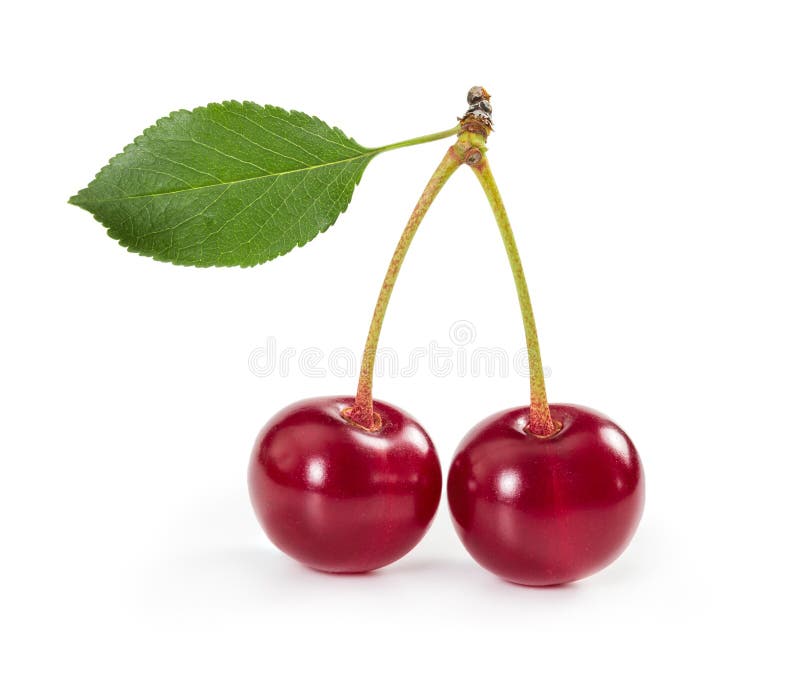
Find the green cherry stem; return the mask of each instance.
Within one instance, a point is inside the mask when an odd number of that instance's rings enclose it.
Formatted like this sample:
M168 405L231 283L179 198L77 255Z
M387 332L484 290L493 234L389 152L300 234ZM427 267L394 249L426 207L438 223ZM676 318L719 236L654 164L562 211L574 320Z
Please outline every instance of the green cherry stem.
M457 135L460 131L460 125L450 129L401 141L373 149L373 153L377 154L388 151L431 142Z
M516 287L525 332L529 362L530 384L530 433L540 437L546 437L555 433L559 428L553 421L548 404L537 332L528 287L519 253L507 213L485 154L479 161L470 164L484 191L494 214L504 243Z
M411 243L421 222L437 195L454 172L475 153L474 143L476 136L470 133L460 133L458 141L448 149L444 157L429 180L418 201L398 242L388 267L375 307L367 337L362 360L357 390L353 407L347 409L342 413L348 420L365 429L375 432L380 426L380 420L374 412L372 393L374 366L378 342L383 322L391 295L401 267Z

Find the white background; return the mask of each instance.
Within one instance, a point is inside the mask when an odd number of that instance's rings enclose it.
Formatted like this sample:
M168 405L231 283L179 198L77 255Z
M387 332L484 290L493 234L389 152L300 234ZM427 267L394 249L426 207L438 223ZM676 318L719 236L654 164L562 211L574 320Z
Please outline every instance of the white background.
M797 693L798 551L798 237L800 230L800 21L796 2L732 1L490 3L171 3L17 3L4 11L2 51L2 354L0 688L6 694L362 694ZM260 426L280 407L305 396L353 392L355 377L307 377L295 363L286 376L255 377L248 364L252 352L273 336L280 348L360 349L386 262L417 196L446 146L441 142L382 155L369 166L349 210L330 231L285 258L254 269L186 269L127 254L89 215L65 202L135 135L168 111L226 99L246 99L312 112L371 146L450 127L464 110L466 89L478 82L492 91L497 128L489 152L528 270L552 400L585 404L609 414L630 433L645 462L648 500L639 533L618 563L590 579L558 589L532 590L506 584L478 568L459 545L444 503L427 538L403 561L366 577L331 577L304 569L271 548L251 513L245 482L250 447ZM470 172L460 171L450 182L420 229L389 310L383 343L402 354L435 341L446 347L453 322L471 321L478 345L516 352L524 341L512 281L488 206ZM526 380L516 374L435 377L425 365L412 377L379 377L375 394L413 413L434 437L445 470L458 440L478 419L526 400Z

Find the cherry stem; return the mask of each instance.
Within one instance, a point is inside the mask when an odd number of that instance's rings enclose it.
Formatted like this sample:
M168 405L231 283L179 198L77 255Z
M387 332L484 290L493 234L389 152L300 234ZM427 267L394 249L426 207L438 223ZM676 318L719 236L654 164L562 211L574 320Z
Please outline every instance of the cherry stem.
M450 177L474 150L473 143L475 136L469 133L461 133L457 142L449 148L424 189L398 242L390 262L376 303L363 354L358 385L354 405L343 414L347 419L368 430L375 430L379 427L380 419L375 417L372 393L374 366L379 338L387 307L402 264L412 241L421 222L436 197Z
M376 154L388 151L431 142L456 135L460 132L460 125L450 129L401 141L373 149Z
M526 339L529 363L530 383L530 419L529 428L531 433L540 437L550 436L559 429L553 421L548 404L540 351L530 296L520 256L506 210L485 154L477 162L469 164L478 178L490 204L499 228L507 254L516 287Z
M413 211L396 247L385 276L374 311L365 346L354 405L344 410L342 415L356 425L370 431L378 430L381 426L380 415L375 413L372 393L374 366L380 333L390 297L406 254L421 222L437 195L458 167L465 163L471 167L480 181L496 219L506 250L517 290L528 350L531 400L529 430L534 436L547 437L557 432L560 426L553 422L547 399L539 345L530 297L519 253L505 208L485 154L486 139L492 127L490 97L483 87L473 87L467 96L470 107L457 128L386 146L381 151L438 139L458 132L458 140L448 151L431 177Z

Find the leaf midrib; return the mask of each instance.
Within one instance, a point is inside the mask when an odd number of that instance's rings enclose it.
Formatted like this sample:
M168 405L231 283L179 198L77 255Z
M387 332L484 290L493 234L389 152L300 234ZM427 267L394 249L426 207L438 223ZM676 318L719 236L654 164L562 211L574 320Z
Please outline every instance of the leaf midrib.
M364 158L371 157L380 152L380 147L352 157L294 169L281 172L265 174L231 181L222 181L213 183L161 192L137 194L114 198L96 199L89 201L97 204L156 197L196 191L224 186L229 186L265 179L274 178L301 172L306 172L321 168L349 163ZM80 195L75 196L76 200Z

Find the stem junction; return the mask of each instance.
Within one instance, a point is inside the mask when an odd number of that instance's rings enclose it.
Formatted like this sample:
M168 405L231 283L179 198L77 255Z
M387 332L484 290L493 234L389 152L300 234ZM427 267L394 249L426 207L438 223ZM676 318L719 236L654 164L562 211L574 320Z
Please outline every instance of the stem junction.
M526 339L529 359L531 405L529 430L534 436L547 437L559 431L559 425L553 422L547 400L540 351L529 293L521 261L509 220L486 156L486 139L492 128L492 110L487 92L481 87L473 87L468 94L469 107L458 128L379 148L383 151L458 134L458 139L448 150L423 191L399 240L388 267L375 307L365 346L354 405L344 410L342 416L356 425L372 432L381 428L380 416L374 410L372 394L374 364L380 332L391 295L404 259L422 220L438 194L455 171L463 164L470 166L481 184L495 216L507 254L516 286Z

